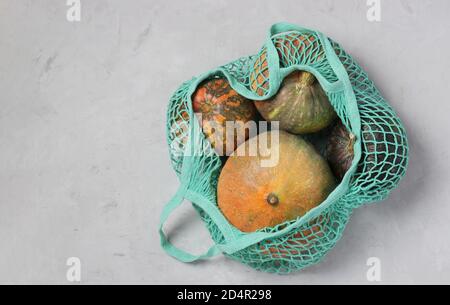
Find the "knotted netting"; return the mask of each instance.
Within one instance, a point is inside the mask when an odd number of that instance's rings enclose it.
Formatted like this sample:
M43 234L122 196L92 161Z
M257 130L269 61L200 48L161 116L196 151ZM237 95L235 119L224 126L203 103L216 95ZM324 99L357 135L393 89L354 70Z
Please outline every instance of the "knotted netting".
M181 186L162 213L160 226L161 244L169 254L184 262L189 262L213 256L219 253L262 271L278 273L289 273L319 262L340 239L354 209L364 204L382 200L396 187L406 171L408 160L408 146L405 130L395 112L386 102L362 68L335 42L318 32L283 23L272 26L266 42L258 54L242 58L197 77L181 85L170 99L167 115L167 134L172 165L179 177ZM297 219L251 233L243 233L231 225L221 213L217 205L217 183L223 160L217 155L204 135L193 112L191 96L203 80L223 76L240 95L252 100L266 100L276 94L283 78L295 70L304 70L312 73L317 78L342 122L355 137L353 163L338 186L323 203ZM169 214L185 200L191 201L209 230L215 244L203 255L192 255L173 246L164 235L162 226Z

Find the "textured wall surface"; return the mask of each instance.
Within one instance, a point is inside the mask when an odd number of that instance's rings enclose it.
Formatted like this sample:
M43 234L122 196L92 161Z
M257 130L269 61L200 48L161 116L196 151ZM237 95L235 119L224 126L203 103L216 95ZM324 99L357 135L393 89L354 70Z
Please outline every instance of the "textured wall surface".
M182 0L159 1L82 0L81 22L66 21L66 0L0 0L0 283L66 283L67 257L80 257L82 264L82 283L281 283L366 283L367 258L378 257L381 261L383 283L450 283L450 181L449 142L445 139L450 133L448 91L450 81L449 2L444 0L381 0L381 22L369 22L366 17L368 7L365 0L292 0L276 1L246 0L236 1ZM286 21L317 29L339 42L363 66L402 119L408 131L411 148L409 171L398 189L385 202L356 210L343 238L322 263L299 273L283 276L260 273L222 257L196 264L183 264L166 255L160 248L157 227L160 212L177 188L179 182L170 167L165 138L165 112L168 98L180 83L193 76L242 56L256 53L262 44L270 24ZM187 203L172 218L167 228L176 244L196 252L206 249L211 242L208 234Z

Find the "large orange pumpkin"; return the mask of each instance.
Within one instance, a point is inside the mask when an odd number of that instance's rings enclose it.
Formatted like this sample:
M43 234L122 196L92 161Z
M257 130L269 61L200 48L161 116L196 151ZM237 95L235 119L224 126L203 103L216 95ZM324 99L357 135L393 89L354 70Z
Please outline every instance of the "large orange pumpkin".
M252 232L267 227L272 227L287 221L296 219L323 202L335 187L335 180L327 163L315 150L313 146L298 136L277 130L260 134L241 145L234 154L230 156L220 174L218 185L218 206L230 223L243 232ZM267 149L257 145L267 138ZM251 156L250 151L256 152ZM238 155L245 151L245 155ZM276 142L277 133L279 136Z
M201 122L203 132L214 148L219 155L230 155L236 148L240 144L249 138L249 131L247 123L250 121L255 121L257 117L257 112L253 102L240 95L232 88L227 80L218 78L205 81L201 84L194 93L192 99L194 112L202 115ZM226 122L234 122L233 134L227 134Z

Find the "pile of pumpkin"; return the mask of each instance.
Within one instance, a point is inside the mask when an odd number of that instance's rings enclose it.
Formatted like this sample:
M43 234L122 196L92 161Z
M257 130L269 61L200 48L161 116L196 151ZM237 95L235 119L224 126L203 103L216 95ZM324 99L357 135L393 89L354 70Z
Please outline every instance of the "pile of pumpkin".
M353 158L354 137L339 119L325 92L314 75L306 71L295 71L284 78L277 94L268 100L252 101L238 94L225 78L214 78L206 80L198 86L192 97L194 112L201 114L201 124L203 132L214 148L220 155L225 155L217 187L217 199L219 208L230 223L242 232L251 232L268 227L272 227L285 222L296 219L322 203L334 189L351 165ZM245 127L247 122L263 120L270 122L279 121L279 130L264 131L251 138L247 130L234 130L231 141L227 139L226 121L234 121L237 129ZM278 152L278 162L272 166L263 167L261 161L267 157L257 144L262 138L269 139L268 150ZM238 149L248 151L251 145L258 148L256 154L235 154ZM274 132L278 132L278 141L271 141ZM218 125L222 132L214 132ZM235 134L245 134L240 138Z

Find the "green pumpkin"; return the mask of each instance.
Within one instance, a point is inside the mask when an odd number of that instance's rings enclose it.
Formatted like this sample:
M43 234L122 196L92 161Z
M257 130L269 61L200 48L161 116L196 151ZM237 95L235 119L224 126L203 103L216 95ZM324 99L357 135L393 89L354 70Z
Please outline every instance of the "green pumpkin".
M328 161L329 162L334 173L339 179L343 178L345 174L351 166L354 156L354 152L355 136L347 130L347 128L341 123L343 122L338 122L333 128L329 137L327 145L325 154Z
M406 162L405 158L397 157L405 154L404 146L395 144L403 142L399 130L393 125L388 125L380 119L374 119L374 122L363 123L361 127L363 143L361 160L364 160L358 166L357 173L365 173L367 181L383 181L389 179L390 175L394 176L401 168L406 168ZM333 128L327 142L325 155L335 175L340 179L342 179L351 166L354 156L354 146L357 138L339 121ZM387 163L390 168L387 172Z
M255 101L256 107L264 119L268 121L279 121L280 129L296 134L305 134L317 132L331 124L337 116L326 94L317 80L312 74L306 71L296 71L287 76L282 83L278 93L271 99L263 101Z

